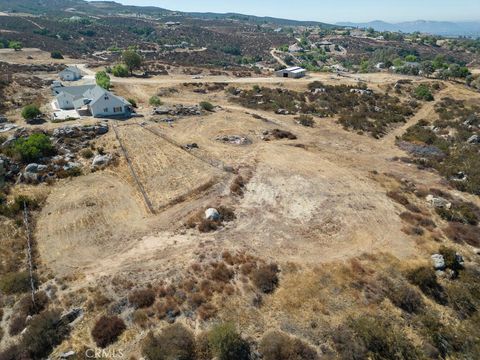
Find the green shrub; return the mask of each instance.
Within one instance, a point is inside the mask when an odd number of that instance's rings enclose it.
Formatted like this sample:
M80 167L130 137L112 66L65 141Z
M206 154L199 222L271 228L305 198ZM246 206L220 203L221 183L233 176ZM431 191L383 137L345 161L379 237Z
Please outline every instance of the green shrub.
M56 59L62 59L64 58L60 51L56 50L51 52L51 58Z
M127 77L129 74L129 72L126 66L124 65L118 64L113 67L111 71L114 76L117 77Z
M27 120L33 119L41 115L41 111L40 111L39 107L33 104L29 104L31 105L27 105L22 109L22 113L21 114L24 119Z
M109 345L115 342L118 338L124 331L127 328L123 320L116 316L103 316L98 319L93 328L91 334L97 346L104 348Z
M97 72L95 77L96 79L96 84L101 87L107 90L109 90L111 86L110 77L105 71L100 71L98 72Z
M53 349L63 341L67 336L69 332L69 327L61 321L61 311L51 310L36 316L29 322L27 330L23 336L21 343L23 349L27 350L30 355L33 359L42 359L47 357Z
M179 323L176 323L165 328L159 335L155 336L153 333L149 333L142 346L142 353L148 360L195 360L195 340L192 332Z
M236 330L234 325L230 323L226 323L222 324L218 324L211 329L208 335L208 341L212 354L219 360L248 360L250 356L250 346L241 336Z
M265 360L313 360L320 359L315 349L299 339L291 337L286 334L276 331L265 334L260 343L259 349Z
M127 99L127 101L131 104L133 108L137 108L137 103L135 99L131 98Z
M434 269L431 267L423 266L409 272L407 275L408 280L413 284L418 286L423 293L427 296L433 299L442 305L447 303L443 287L438 283L436 275Z
M415 87L414 94L415 98L420 99L418 100L432 101L435 99L434 98L428 85L424 84L420 84L416 89Z
M50 139L47 135L40 133L30 135L26 138L20 138L15 141L11 146L11 150L14 156L19 157L22 161L26 163L33 162L38 160L42 157L54 155L55 151Z
M446 268L448 268L456 272L457 273L461 270L463 269L463 265L458 261L457 253L454 249L446 247L447 246L441 246L439 250L439 254L443 256L445 263Z
M163 104L159 97L157 96L151 96L149 100L149 104L152 106L161 106Z
M202 109L206 111L210 111L209 112L213 111L214 107L212 103L205 101L201 101L203 102L199 102L201 103L199 104Z
M29 291L31 286L29 273L27 270L22 272L14 272L8 273L4 275L0 278L0 289L3 293L8 294L14 294L23 293Z

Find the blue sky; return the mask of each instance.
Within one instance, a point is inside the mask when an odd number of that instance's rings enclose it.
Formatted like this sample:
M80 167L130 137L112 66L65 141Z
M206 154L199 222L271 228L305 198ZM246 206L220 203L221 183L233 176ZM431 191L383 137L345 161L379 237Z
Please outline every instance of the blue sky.
M362 0L298 0L294 1L278 0L180 0L173 1L163 0L115 0L122 3L133 5L153 5L173 10L211 12L235 12L254 15L279 17L293 19L310 20L328 22L350 21L359 22L375 20L382 20L391 22L416 20L420 19L429 20L463 21L480 20L480 0Z

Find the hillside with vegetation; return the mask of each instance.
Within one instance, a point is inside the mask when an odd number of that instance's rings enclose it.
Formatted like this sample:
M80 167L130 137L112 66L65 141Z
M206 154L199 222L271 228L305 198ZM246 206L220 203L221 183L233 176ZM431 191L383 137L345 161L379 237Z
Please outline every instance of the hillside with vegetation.
M468 359L480 359L480 85L479 40L403 33L235 14L184 13L152 7L125 6L113 2L0 0L0 360L85 359L165 360ZM288 65L306 69L300 78L283 77Z

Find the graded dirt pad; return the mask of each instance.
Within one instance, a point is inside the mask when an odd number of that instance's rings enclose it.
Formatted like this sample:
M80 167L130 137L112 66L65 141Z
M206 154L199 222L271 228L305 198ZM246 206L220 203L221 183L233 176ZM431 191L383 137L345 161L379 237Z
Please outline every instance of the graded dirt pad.
M142 230L144 226L143 220L146 215L143 205L134 188L126 182L114 175L106 172L102 172L75 178L53 189L38 219L35 236L37 241L41 258L52 268L61 273L98 261L105 257L115 253L126 246L135 233Z
M221 171L193 156L159 136L137 125L119 126L117 129L122 142L126 148L133 165L134 170L155 210L169 205L195 195L213 185L221 175ZM151 131L158 131L154 127Z
M393 203L385 197L384 190L364 174L320 158L315 154L292 146L270 144L261 157L255 176L249 182L245 196L237 212L238 222L237 227L225 237L230 238L236 246L240 243L251 248L260 255L271 257L275 260L294 261L313 264L330 260L341 259L364 252L388 249L399 256L406 256L412 252L412 244L401 230L402 225Z

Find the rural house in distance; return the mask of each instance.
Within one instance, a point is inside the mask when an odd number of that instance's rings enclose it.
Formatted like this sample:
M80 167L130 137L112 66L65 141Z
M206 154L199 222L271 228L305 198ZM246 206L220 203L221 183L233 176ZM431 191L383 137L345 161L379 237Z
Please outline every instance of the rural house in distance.
M59 73L59 77L64 81L74 81L79 80L82 78L82 74L80 69L76 66L70 66L65 69Z

